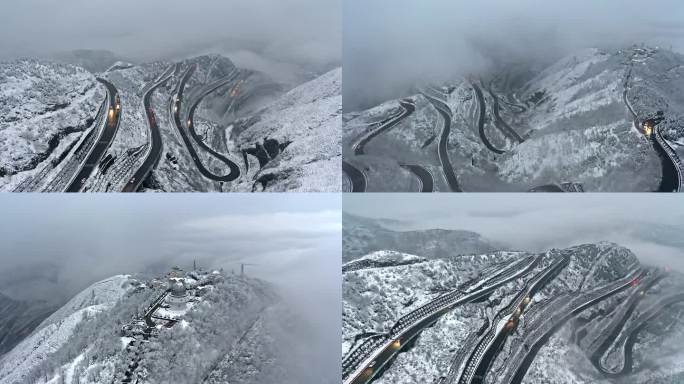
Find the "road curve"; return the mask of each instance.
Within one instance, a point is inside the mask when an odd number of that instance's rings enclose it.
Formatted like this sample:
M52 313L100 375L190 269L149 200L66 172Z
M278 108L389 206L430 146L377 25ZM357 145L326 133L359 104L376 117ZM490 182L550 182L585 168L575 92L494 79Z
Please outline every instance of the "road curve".
M642 316L637 325L632 327L626 339L624 349L625 357L623 369L621 371L611 375L616 377L631 373L633 368L633 347L636 342L636 337L651 320L657 317L664 308L673 304L684 301L684 294L677 294L672 296L667 297L655 306L650 308L645 312L641 314Z
M202 164L196 151L185 130L180 117L182 103L183 93L186 84L197 68L197 64L193 63L188 68L182 77L178 87L177 93L171 98L169 107L173 122L177 129L197 168L203 176L211 180L223 182L231 181L236 179L237 175L232 171L227 175L216 175L211 172Z
M657 191L660 192L682 192L684 181L684 166L674 150L663 137L657 124L653 129L652 135L648 138L661 159L662 177L661 182ZM623 85L623 101L632 117L634 126L637 131L643 132L640 119L634 110L628 98L628 88L631 77L632 69L630 68Z
M531 300L543 287L563 270L570 262L570 255L565 255L545 269L534 276L530 282L526 283L525 288L503 309L497 315L489 329L490 331L482 337L468 358L458 383L479 384L484 383L488 371L504 345L509 336L517 327L520 317ZM506 325L500 327L502 323Z
M365 146L368 142L382 133L397 125L401 121L407 117L415 111L415 104L402 100L399 102L402 110L400 114L395 117L391 118L376 129L368 133L360 139L357 143L352 146L355 155L361 155L365 154L364 150Z
M447 183L452 192L463 192L462 188L460 187L448 154L448 143L451 127L451 112L448 106L440 100L426 93L422 94L431 102L443 119L444 124L440 135L440 139L438 145L438 154Z
M484 298L503 285L528 273L539 263L541 256L533 258L526 258L505 266L500 271L484 279L478 279L452 292L442 295L399 319L386 336L377 342L371 342L372 349L367 349L362 345L346 355L343 360L343 384L365 384L374 379L397 354L426 328L438 320L441 316L450 311L456 306ZM354 364L349 361L357 361L359 364ZM356 357L354 355L359 351Z
M488 91L493 100L494 100L493 111L495 118L495 124L503 134L514 140L515 140L519 143L523 143L524 139L500 116L500 110L499 99L494 93L490 87Z
M506 152L495 148L488 139L485 134L484 128L485 122L486 106L483 94L481 90L477 84L471 83L472 86L475 92L479 107L478 131L482 141L489 150L497 154L502 154Z
M70 182L65 191L66 192L79 192L98 165L102 158L109 148L117 133L120 121L121 109L117 110L118 92L115 86L108 81L102 78L96 79L104 84L107 90L109 102L109 110L106 122L95 144L86 158L79 171Z
M660 156L663 160L663 178L658 192L682 192L682 180L684 180L683 169L684 168L678 156L675 151L667 142L662 135L659 127L657 125L653 128L654 144Z
M411 165L405 164L400 166L404 168L415 174L418 179L420 183L420 192L433 192L433 179L432 175L428 170L423 167L419 165Z
M590 360L595 367L601 372L607 375L612 373L604 368L601 362L601 358L607 351L621 332L625 324L641 301L644 297L643 293L649 289L664 277L663 275L659 275L642 284L628 299L627 307L625 313L620 316L610 324L611 331L609 334L605 335L601 343L595 351L591 354Z
M234 75L230 75L225 79L217 81L200 95L199 94L191 106L188 113L188 122L191 135L197 144L208 153L225 164L230 168L230 172L228 176L230 182L231 181L237 179L240 175L240 169L238 165L227 157L216 151L205 143L195 130L194 115L196 109L201 101L209 94L217 90L217 89L234 81L238 71L234 71Z
M359 170L355 167L349 163L343 160L342 163L343 171L347 176L351 182L352 188L351 192L365 192L367 185L367 179L365 173Z
M143 94L143 108L146 114L148 126L148 130L150 135L150 147L143 163L125 185L121 192L136 192L144 180L157 165L161 156L163 145L160 129L150 105L151 96L157 88L163 85L172 77L176 65L169 67L159 80L155 79L143 88L150 88Z
M521 384L528 370L540 349L543 347L553 334L559 330L569 319L582 312L588 308L607 298L625 290L633 286L633 274L631 274L618 284L613 286L608 286L609 289L604 292L604 287L596 290L597 295L588 294L580 298L576 304L573 301L572 305L566 313L557 318L546 319L545 322L550 324L549 328L541 333L535 341L530 345L520 363L514 369L508 380L503 381L508 384ZM637 272L636 278L640 278L644 276L644 272Z

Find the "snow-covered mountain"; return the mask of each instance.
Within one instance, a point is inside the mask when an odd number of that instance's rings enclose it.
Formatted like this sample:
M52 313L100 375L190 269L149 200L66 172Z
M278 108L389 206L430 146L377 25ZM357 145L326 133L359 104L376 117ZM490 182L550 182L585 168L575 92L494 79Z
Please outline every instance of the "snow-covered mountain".
M237 68L230 59L219 55L205 55L172 62L166 61L139 64L116 61L101 72L91 73L76 65L27 60L0 64L0 151L0 191L62 191L69 188L88 191L117 191L133 189L155 191L335 191L340 190L341 69L333 70L294 88L276 82L264 73ZM62 62L80 63L93 69L100 68L115 59L110 55L86 51L61 58ZM145 110L143 98L149 92L149 108ZM160 144L155 144L156 131L160 136ZM107 86L113 94L107 98ZM174 101L180 93L183 100ZM173 119L177 112L179 124Z
M603 383L676 383L684 374L684 358L679 347L683 340L684 276L670 270L640 264L637 256L627 249L612 243L596 243L538 253L504 251L470 256L457 256L431 259L415 255L400 255L391 251L376 252L364 258L386 261L381 264L366 263L363 267L347 269L343 274L343 333L342 338L344 383L356 376L357 382L396 383L552 383L556 384ZM393 254L394 263L388 261L387 254Z
M562 59L540 70L524 66L506 66L493 75L466 78L443 86L426 86L417 94L401 101L393 100L366 111L347 113L344 118L343 149L345 160L365 175L368 191L414 191L419 188L418 177L405 165L419 165L432 176L435 191L520 191L535 190L634 191L673 190L681 187L682 180L668 180L676 176L673 163L660 148L666 144L681 157L684 152L684 99L680 91L684 84L684 56L664 49L643 47L634 47L617 51L587 49ZM644 133L646 121L663 135L664 144L658 143L654 133Z
M27 337L0 359L0 383L16 383L35 382L35 378L44 374L47 364L52 369L52 362L58 363L58 359L53 360L52 356L64 348L70 345L72 339L78 338L78 328L82 323L86 323L96 318L98 314L109 311L130 288L128 276L115 276L115 277L95 283L88 289L80 293L61 308L54 312L47 318Z
M461 254L479 254L504 249L504 246L483 237L479 234L473 232L460 230L443 230L439 229L408 231L399 231L391 229L384 225L382 220L377 220L344 213L343 218L343 261L348 262L359 258L372 252L382 250L390 250L419 255L428 258L444 257Z
M263 138L276 139L285 149L257 172L253 178L257 181L256 189L268 191L298 191L302 192L315 191L324 191L328 192L341 191L341 117L342 111L341 80L342 68L338 68L293 89L259 111L256 115L241 119L234 124L241 129L235 140L240 146L245 147ZM255 184L245 178L238 189L249 190Z
M185 271L175 268L164 276L145 278L126 275L116 276L96 283L81 292L47 318L27 337L0 359L0 383L99 383L225 383L228 376L231 383L281 382L285 383L332 382L330 377L315 377L303 367L311 357L311 351L293 346L297 338L306 333L305 324L278 296L269 284L257 279L214 271Z
M60 157L74 145L84 131L90 128L104 95L104 87L96 81L95 76L82 68L66 64L59 64L35 60L20 60L0 63L0 185L8 184L14 178L33 173L42 163L55 163L60 161Z

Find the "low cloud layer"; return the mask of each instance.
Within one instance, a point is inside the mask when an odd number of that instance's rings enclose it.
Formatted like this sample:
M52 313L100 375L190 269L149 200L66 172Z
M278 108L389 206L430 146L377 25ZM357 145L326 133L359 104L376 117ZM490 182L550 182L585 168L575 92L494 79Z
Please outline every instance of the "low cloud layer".
M44 56L51 53L76 49L105 49L130 59L143 61L212 51L227 54L242 52L242 64L250 64L245 58L244 52L252 53L252 61L271 64L288 63L313 67L326 66L341 60L341 0L296 0L282 1L220 0L180 1L148 0L144 1L126 0L111 2L100 0L51 1L47 0L24 0L4 4L0 19L0 59L8 59L19 56Z
M340 197L333 195L276 195L259 196L247 195L160 195L129 198L122 196L102 196L82 197L63 195L5 195L0 201L0 211L4 212L0 225L0 260L3 266L0 276L0 290L15 297L29 299L67 298L94 281L116 274L141 272L160 273L175 265L189 268L195 260L202 266L232 270L239 274L240 263L256 264L247 268L247 273L275 283L290 293L308 295L307 291L300 289L299 277L303 272L311 278L307 282L312 289L308 299L320 300L314 296L321 292L328 294L339 289L340 239L341 234Z
M382 196L371 196L364 199L353 196L344 196L344 211L363 216L400 220L404 223L399 229L429 229L436 228L468 230L479 233L488 238L506 244L514 249L538 251L600 241L611 241L631 249L643 263L659 266L669 266L684 273L684 242L681 235L684 231L684 208L678 195L626 194L596 194L590 195L554 194L506 194L442 195L425 198L417 194L395 194Z
M642 42L667 46L684 53L684 3L677 0L655 0L647 2L632 0L609 0L597 2L592 0L560 1L522 0L518 1L492 0L469 2L444 0L422 1L397 0L389 4L379 1L349 0L344 3L344 106L347 111L368 107L390 98L395 98L406 94L413 85L427 81L444 81L459 75L485 73L501 62L527 60L539 62L552 59L586 47L618 47Z

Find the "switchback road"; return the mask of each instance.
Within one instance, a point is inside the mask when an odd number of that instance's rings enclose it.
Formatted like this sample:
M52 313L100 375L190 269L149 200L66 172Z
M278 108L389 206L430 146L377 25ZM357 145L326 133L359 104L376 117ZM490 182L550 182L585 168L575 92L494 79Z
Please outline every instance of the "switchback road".
M198 135L195 129L194 116L195 111L200 102L209 94L224 86L233 82L238 74L237 69L227 77L212 84L199 95L189 109L187 122L189 127L189 130L196 143L204 150L220 161L227 165L230 169L230 172L228 176L229 181L237 179L240 175L240 169L238 165L227 157L216 151L204 142L203 138Z
M177 92L171 99L169 107L173 122L191 156L191 157L197 168L204 177L214 181L227 182L235 180L239 175L239 167L237 174L233 170L227 175L217 175L208 170L201 161L198 154L189 138L181 120L181 112L183 97L183 91L187 82L197 68L197 64L192 63L188 68L181 79Z
M148 125L148 129L150 140L149 152L147 154L143 163L134 174L122 190L122 192L133 192L137 191L144 180L157 165L161 156L163 145L160 129L150 104L150 100L151 96L156 89L166 83L173 75L175 65L170 67L161 77L160 81L153 80L153 82L144 87L149 89L143 95L143 107L146 114Z
M477 84L471 83L472 86L475 92L479 107L478 130L481 139L485 146L491 151L497 154L502 154L506 152L495 148L486 136L484 129L485 123L486 110L486 106L483 93Z

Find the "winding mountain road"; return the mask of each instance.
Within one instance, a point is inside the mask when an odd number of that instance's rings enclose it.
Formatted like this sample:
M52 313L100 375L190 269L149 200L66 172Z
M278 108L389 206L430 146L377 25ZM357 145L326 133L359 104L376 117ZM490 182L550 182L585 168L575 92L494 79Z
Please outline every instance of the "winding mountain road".
M488 331L483 335L475 346L460 372L459 384L479 384L484 383L488 371L509 337L515 330L527 306L535 295L539 291L565 268L570 263L570 255L564 255L544 270L535 275L507 306L498 313L491 324Z
M138 169L125 185L121 192L137 192L142 183L157 165L161 156L163 146L161 132L150 104L151 96L155 90L166 83L172 77L177 64L168 68L159 79L154 80L145 86L147 90L143 95L142 103L147 119L150 144L144 161Z
M400 166L404 168L415 174L420 184L419 192L433 192L434 185L433 181L433 177L431 173L427 169L422 166L418 165L413 165L405 164Z
M478 130L480 137L485 146L491 151L497 154L501 154L505 153L505 151L495 148L486 136L484 128L485 124L486 105L482 91L478 85L474 83L470 83L475 92L479 107Z
M467 283L455 290L441 296L401 317L386 335L379 337L366 339L363 343L352 350L343 359L343 384L365 384L374 379L397 354L426 328L457 306L484 298L503 285L528 273L540 262L542 256L530 257L505 265L499 270L482 279L476 279Z
M349 163L343 160L342 163L343 171L347 176L351 184L351 192L365 192L367 187L367 178L364 172L363 172Z
M181 79L176 93L170 100L169 108L172 119L185 145L189 152L191 157L197 168L203 176L213 181L226 182L235 180L239 175L239 167L237 167L237 174L232 167L230 173L226 175L217 175L208 170L201 161L191 141L181 120L181 113L183 97L183 92L186 84L197 68L197 64L193 63L187 69Z
M450 108L441 100L427 93L422 94L431 102L443 119L443 128L440 134L440 139L438 145L438 154L443 171L443 173L448 185L452 192L463 192L463 191L459 184L454 170L449 157L448 148L449 135L451 130L452 116Z
M523 353L517 354L513 351L512 355L518 359L509 363L507 371L502 382L510 384L520 384L539 351L558 330L570 319L587 309L612 296L634 286L633 282L635 278L641 278L645 276L645 271L635 270L624 278L606 286L600 287L589 293L571 298L564 298L558 300L559 308L550 315L544 316L538 320L542 323L537 327L529 327L534 331L526 331L532 340L521 340L518 348L524 348Z
M676 152L662 136L659 126L655 125L652 129L651 135L647 136L661 159L662 175L661 182L657 191L660 192L682 192L684 189L684 166ZM642 121L634 110L628 98L629 83L632 73L631 67L623 83L623 101L632 117L633 123L636 130L643 133Z
M493 111L495 118L495 125L503 134L507 136L511 139L519 143L523 143L524 141L523 137L518 134L500 115L500 108L499 99L490 88L488 91L493 100L494 100Z
M415 111L415 105L411 102L402 99L400 102L401 113L394 117L390 118L386 121L380 124L378 128L370 131L362 135L360 138L352 147L354 154L358 156L365 154L365 145L380 134L392 128Z
M209 86L198 96L190 107L187 121L191 135L197 144L204 150L214 157L228 166L231 171L227 177L229 182L236 179L240 176L240 168L237 163L234 162L224 155L216 151L204 142L203 138L195 132L194 115L196 109L200 103L206 96L220 88L234 81L238 74L237 69L225 78L217 81L213 84Z

